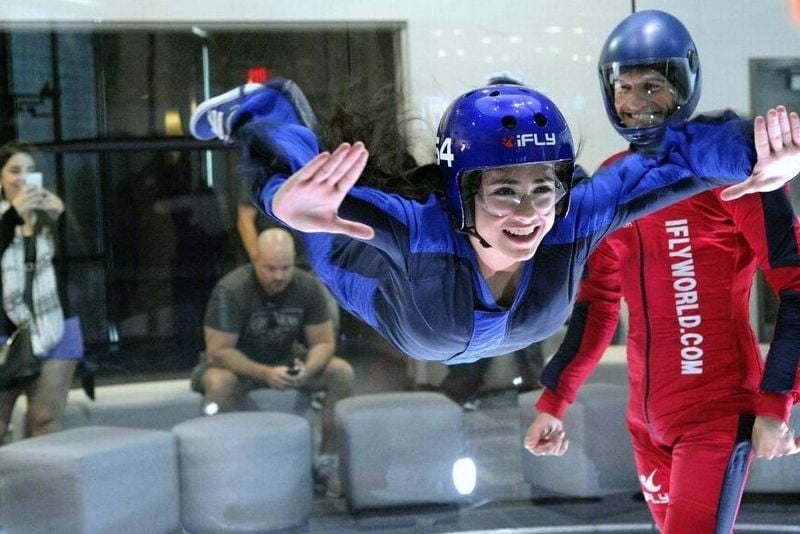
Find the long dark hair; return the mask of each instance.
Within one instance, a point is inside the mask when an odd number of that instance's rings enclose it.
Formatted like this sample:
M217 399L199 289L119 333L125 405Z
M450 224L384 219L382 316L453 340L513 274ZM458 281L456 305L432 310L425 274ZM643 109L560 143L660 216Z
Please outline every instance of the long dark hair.
M35 159L39 152L34 147L30 145L17 143L12 141L0 146L0 169L2 169L11 158L16 154L23 153L28 155Z
M437 165L419 165L410 152L404 126L417 119L403 115L398 109L397 101L404 101L393 85L387 85L374 92L374 97L368 102L354 100L350 95L363 93L347 88L335 97L332 109L321 117L321 138L324 149L332 149L344 142L363 141L370 153L369 161L358 183L421 201L428 198L431 193L441 194L443 190Z
M0 146L0 173L12 157L18 154L26 154L35 159L39 152L31 145L17 143L12 141ZM0 198L5 198L5 194L0 187Z

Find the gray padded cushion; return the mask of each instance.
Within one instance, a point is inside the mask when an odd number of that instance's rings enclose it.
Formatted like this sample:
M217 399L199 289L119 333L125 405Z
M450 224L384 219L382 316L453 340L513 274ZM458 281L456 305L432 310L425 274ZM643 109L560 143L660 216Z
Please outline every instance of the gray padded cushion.
M311 399L310 395L304 392L293 389L289 389L281 391L268 388L262 388L249 391L241 400L239 404L239 409L249 411L259 411L280 412L292 414L303 415L310 409L311 403Z
M190 391L161 393L151 396L144 394L136 397L120 398L122 397L106 398L99 397L97 401L88 405L90 409L86 412L87 424L94 425L119 425L131 428L143 428L169 430L177 423L196 417L200 415L201 404L199 395Z
M67 429L90 425L100 426L104 425L137 428L170 430L175 424L201 415L201 396L190 390L188 378L187 380L168 380L104 386L96 388L96 400L92 401L86 397L82 390L70 390L64 416L62 429ZM24 417L27 406L22 397L15 406L12 417L12 438L15 442L23 438Z
M564 427L570 443L568 451L561 457L546 456L536 457L526 450L520 441L524 479L531 484L533 498L556 495L575 497L596 497L619 493L636 493L639 487L629 435L625 426L625 417L628 394L627 387L613 384L597 383L585 383L581 389L577 400L568 410L564 419ZM534 391L520 395L518 399L521 417L520 434L524 436L534 416L534 405L542 391Z
M169 430L176 424L201 415L201 395L190 390L189 379L180 379L105 386L97 388L95 401L86 398L82 390L70 390L61 428L66 429L90 425L104 425ZM250 391L239 402L239 410L280 412L304 415L310 408L310 396L306 393L295 390L280 391L264 388ZM17 402L12 415L12 441L23 439L24 417L27 406L24 397Z
M309 422L300 416L280 413L238 412L197 418L176 425L173 430L178 437L182 498L182 520L184 528L196 534L226 531L247 532L283 529L304 524L311 514L312 494L311 474L312 438Z
M464 500L452 483L452 463L465 454L462 409L456 404L439 393L389 393L351 397L340 401L336 405L337 436L340 444L340 461L345 495L352 509L373 508L432 503L452 503Z
M73 532L105 534L109 532L151 533L172 532L179 527L179 496L176 441L175 436L167 431L88 426L21 441L0 448L0 522L11 532Z

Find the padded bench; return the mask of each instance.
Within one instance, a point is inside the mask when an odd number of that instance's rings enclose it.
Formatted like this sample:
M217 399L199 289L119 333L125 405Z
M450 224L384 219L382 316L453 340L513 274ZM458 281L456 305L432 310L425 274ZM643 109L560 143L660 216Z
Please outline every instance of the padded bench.
M335 413L342 483L346 499L351 511L402 506L454 504L465 500L454 485L453 474L454 462L466 454L462 408L440 393L410 392L398 392L355 396L341 400L336 404Z
M306 419L297 415L281 413L234 412L196 418L176 425L173 429L178 441L182 511L182 527L188 532L199 534L213 534L221 532L263 532L303 527L307 522L312 512L312 442L310 425Z
M594 497L622 491L638 492L639 488L634 475L629 487L627 474L623 480L607 470L622 469L617 475L628 472L635 473L629 434L624 426L625 408L619 399L615 404L614 414L601 414L595 400L597 391L593 392L591 397L582 396L583 390L591 385L608 384L627 387L627 374L624 345L612 345L607 350L600 363L579 392L580 414L570 414L577 406L569 408L564 422L565 426L574 424L579 429L588 424L598 427L594 432L601 432L591 439L593 444L615 443L613 447L598 447L593 453L585 439L593 434L584 429L577 436L574 430L568 427L567 434L570 440L570 448L563 458L535 457L522 447L524 475L526 481L530 483L533 497L560 495L579 497ZM800 454L771 460L753 459L745 492L772 494L800 494ZM533 406L541 392L530 392L519 396L522 437L526 432L535 412ZM789 426L800 432L800 405L794 405ZM570 452L578 446L579 454L570 461ZM769 346L761 343L761 352L766 355ZM613 458L607 457L601 460L598 454L608 455L613 452ZM592 422L586 417L595 417L598 421ZM610 397L601 402L610 402ZM618 467L614 467L616 462L621 462Z
M629 389L623 385L591 382L587 382L579 391L578 398L566 413L563 423L570 445L564 456L535 456L521 446L523 473L524 480L531 485L531 498L560 496L584 498L600 497L620 493L635 493L640 492L630 439L624 423ZM521 443L534 416L534 405L542 391L533 391L519 395Z
M93 426L85 426L16 442L0 448L0 522L9 532L106 534L112 532L151 534L176 532L179 527L180 511L177 444L176 435L165 431Z
M515 379L519 376L519 371L514 354L510 353L492 358L478 393L483 394L515 388ZM428 386L439 386L448 373L448 367L445 363L408 358L407 374L413 385L417 388ZM552 356L557 349L567 329L563 327L557 333L542 342L542 350L546 357Z
M176 424L201 415L201 395L190 390L189 379L176 379L96 387L95 401L90 400L81 389L73 389L69 393L64 415L63 430L90 425L107 425L134 428L169 430ZM240 409L246 411L269 411L305 415L310 407L310 398L308 394L295 390L280 391L264 388L251 391L240 401ZM16 403L11 420L11 441L17 441L24 438L24 419L27 406L25 397L21 396Z

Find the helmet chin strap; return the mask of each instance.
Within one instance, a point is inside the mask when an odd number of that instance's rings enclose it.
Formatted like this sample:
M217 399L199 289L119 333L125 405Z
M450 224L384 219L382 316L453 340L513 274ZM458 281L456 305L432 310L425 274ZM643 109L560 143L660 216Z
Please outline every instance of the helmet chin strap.
M481 236L477 232L474 225L474 211L469 211L471 210L466 204L464 207L465 227L463 230L459 229L455 217L451 217L454 227L458 233L474 237L478 240L482 247L487 248L491 248L491 245ZM474 202L474 192L470 198L469 202Z
M491 245L486 241L474 230L472 231L473 235L478 239L480 244L485 248L491 248Z
M655 155L659 152L665 136L665 129L669 126L665 124L664 128L654 135L654 137L647 142L639 143L631 143L631 147L633 151L643 153L651 156Z
M490 244L483 238L478 234L476 230L472 227L464 230L457 230L457 232L469 236L474 237L478 240L482 247L487 248L492 248Z

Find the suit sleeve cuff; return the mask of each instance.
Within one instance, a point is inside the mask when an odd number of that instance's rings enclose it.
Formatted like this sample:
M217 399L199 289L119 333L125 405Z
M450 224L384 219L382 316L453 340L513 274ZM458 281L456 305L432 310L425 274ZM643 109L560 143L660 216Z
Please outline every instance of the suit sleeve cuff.
M756 411L758 416L769 416L788 422L790 417L792 408L794 401L791 395L780 394L776 393L760 392L758 398Z
M538 411L547 413L561 420L563 420L565 413L570 404L564 399L548 388L545 388L535 405L535 406Z

